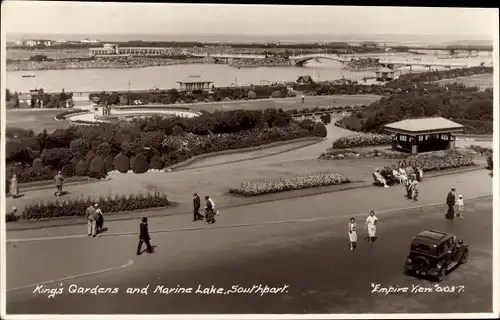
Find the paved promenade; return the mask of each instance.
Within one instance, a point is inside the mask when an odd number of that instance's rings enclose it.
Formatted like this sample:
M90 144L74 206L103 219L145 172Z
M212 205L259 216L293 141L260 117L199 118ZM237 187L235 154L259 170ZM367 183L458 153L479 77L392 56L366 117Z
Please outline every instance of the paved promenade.
M491 311L492 271L492 213L491 198L482 200L467 200L466 219L451 222L444 219L444 208L410 209L403 211L379 213L378 240L371 249L363 239L366 235L362 228L364 219L369 208L380 209L369 203L325 195L274 203L273 207L261 205L223 212L216 225L195 231L157 232L161 221L151 221L152 242L156 247L156 254L135 256L136 235L92 238L71 238L47 241L9 243L7 247L7 311L14 313L168 313L314 313L487 312ZM437 288L434 283L402 275L402 267L412 237L425 228L454 232L472 246L470 262L452 272L440 285L460 287L465 292L419 294L401 293L388 295L372 292L372 283L384 286ZM275 287L288 286L284 292L272 295L246 294L165 294L153 293L157 286L193 288L214 286L225 291L236 285L249 288L259 284ZM359 241L357 251L348 252L347 231L348 218L355 210L364 213L357 216ZM119 294L68 294L69 285L88 288L119 288ZM64 287L64 293L51 299L35 290L36 284L52 288ZM228 221L249 222L267 214L270 222L231 228ZM149 285L149 295L125 294L126 288L142 288ZM171 228L181 224L170 218L164 220L164 227ZM350 204L351 211L341 212L336 210L341 202ZM288 214L288 221L278 221L277 212L282 215Z

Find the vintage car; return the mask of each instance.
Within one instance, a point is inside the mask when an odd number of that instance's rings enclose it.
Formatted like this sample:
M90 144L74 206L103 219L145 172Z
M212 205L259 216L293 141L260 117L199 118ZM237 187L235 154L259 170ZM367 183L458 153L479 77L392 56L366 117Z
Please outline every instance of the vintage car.
M469 250L468 245L464 244L462 240L451 234L433 230L424 230L415 236L411 242L410 251L404 266L404 272L409 275L413 275L426 277L430 277L438 281L442 281L446 275L459 265L468 262Z

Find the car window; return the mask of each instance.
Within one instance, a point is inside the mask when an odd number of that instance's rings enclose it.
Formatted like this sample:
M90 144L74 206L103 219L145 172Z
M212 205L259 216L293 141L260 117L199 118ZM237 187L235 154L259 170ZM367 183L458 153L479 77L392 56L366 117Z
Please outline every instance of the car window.
M440 245L439 245L436 250L436 254L439 255L443 254L446 250L446 246L447 247L445 243L444 243Z

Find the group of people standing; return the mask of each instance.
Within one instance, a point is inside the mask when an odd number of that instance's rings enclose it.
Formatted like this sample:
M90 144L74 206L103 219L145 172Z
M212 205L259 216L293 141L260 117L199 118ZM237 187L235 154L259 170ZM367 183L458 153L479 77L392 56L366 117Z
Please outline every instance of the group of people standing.
M88 223L88 236L92 236L95 237L98 233L102 232L103 228L104 219L102 210L100 209L98 204L96 202L93 206L89 206L86 210L86 216Z
M368 236L367 238L369 242L370 247L376 239L376 226L378 221L378 217L376 216L374 211L372 210L366 220L364 229L368 229ZM348 226L348 233L349 237L350 251L352 251L356 248L357 240L356 221L354 217L351 217Z
M193 222L196 221L205 219L207 224L212 224L216 222L214 217L220 213L216 210L214 201L208 196L205 196L205 213L204 215L200 213L201 205L201 200L197 193L193 193Z
M451 190L448 194L446 199L446 203L448 207L448 209L445 215L446 219L450 220L454 220L456 218L464 218L464 202L463 195L458 195L458 200L456 197L456 190L455 188L451 188ZM455 205L457 209L455 212Z
M423 176L423 170L415 166L410 166L404 161L398 163L397 167L393 169L393 175L406 190L406 197L414 201L418 201L418 197L419 193L418 184L422 180Z

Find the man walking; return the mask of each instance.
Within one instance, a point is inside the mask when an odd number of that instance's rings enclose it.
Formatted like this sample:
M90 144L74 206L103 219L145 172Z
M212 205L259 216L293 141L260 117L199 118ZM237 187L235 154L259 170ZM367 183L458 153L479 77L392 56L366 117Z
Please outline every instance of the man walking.
M94 238L96 235L96 223L97 217L96 210L95 208L99 205L95 204L94 206L89 206L86 211L86 215L88 223L88 236L91 236L91 234Z
M153 253L153 249L150 243L150 237L148 229L148 221L147 217L143 217L140 226L140 230L139 241L137 249L137 255L141 255L142 244L144 243L146 244L148 253Z
M62 194L62 190L64 179L60 170L57 175L54 178L56 185L57 190L55 194L56 196L60 196Z
M193 204L193 212L194 216L193 217L193 221L201 220L203 219L203 215L200 214L199 211L201 207L201 202L200 198L197 193L194 193Z
M455 192L455 188L451 188L451 190L448 194L446 199L446 203L448 207L448 209L446 215L445 214L446 219L450 220L454 220L455 214L454 210L454 206L456 203Z

